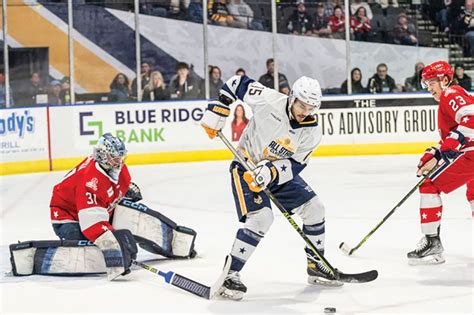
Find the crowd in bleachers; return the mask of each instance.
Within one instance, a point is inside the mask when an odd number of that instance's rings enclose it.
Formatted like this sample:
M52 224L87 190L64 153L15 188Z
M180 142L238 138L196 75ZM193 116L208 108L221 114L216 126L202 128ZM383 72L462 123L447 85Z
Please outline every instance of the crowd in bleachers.
M141 66L141 101L183 100L204 99L205 95L204 81L192 71L187 63L183 62L177 63L175 74L167 84L161 72L155 69L149 63L145 62ZM403 84L396 82L389 74L389 68L385 63L377 64L375 73L366 81L359 67L351 70L352 94L373 93L416 92L424 91L421 85L421 72L424 66L423 62L419 62L414 65L414 74L406 79ZM43 86L40 74L35 72L28 81L18 90L10 90L10 103L14 106L25 106L39 104L62 105L71 103L69 77L65 77L60 80L51 80L49 84ZM102 100L106 102L135 102L140 100L137 94L137 77L130 81L125 73L118 73L110 84L110 90ZM220 68L212 64L209 68L209 84L210 98L216 98L224 83ZM274 62L271 58L266 61L266 71L258 78L259 82L270 88L274 88ZM463 65L455 64L455 81L467 90L471 90L471 78L465 73ZM292 84L282 72L278 73L279 81L278 91L288 95ZM323 94L348 94L347 79L339 87L323 90ZM4 76L0 72L0 108L5 106L5 91ZM235 71L235 75L245 75L245 70L240 68ZM76 95L76 100L81 98L81 95Z

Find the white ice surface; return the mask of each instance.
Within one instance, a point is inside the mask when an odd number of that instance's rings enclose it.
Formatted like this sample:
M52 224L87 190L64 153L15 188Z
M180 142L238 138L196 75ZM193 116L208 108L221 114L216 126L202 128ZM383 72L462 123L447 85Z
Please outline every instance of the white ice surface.
M380 276L375 282L364 284L346 284L340 288L323 288L307 285L306 280L305 259L302 240L275 208L276 221L242 272L242 277L249 290L241 302L202 299L164 283L162 278L143 270L134 268L131 274L119 281L109 282L104 277L70 278L35 276L17 278L4 275L10 270L8 244L21 240L55 239L49 220L49 201L52 187L66 172L58 172L0 177L1 206L0 211L1 238L0 243L0 313L101 313L187 313L234 314L263 313L322 314L324 307L337 307L337 314L376 313L473 314L473 221L469 207L464 197L465 188L443 197L444 205L442 228L442 240L445 248L446 264L434 266L407 266L405 253L414 248L421 235L418 214L418 193L414 194L352 257L345 256L337 249L341 240L355 246L418 181L414 174L418 156L400 156L314 158L302 175L318 194L326 206L326 257L332 264L345 272L355 272L377 269ZM193 260L171 261L154 260L149 263L164 271L171 270L210 285L217 278L225 256L230 249L238 225L230 184L228 161L217 162L151 165L131 167L132 176L141 188L147 205L167 215L180 224L194 228L198 233L196 246L199 256ZM140 252L139 260L152 258L145 252Z

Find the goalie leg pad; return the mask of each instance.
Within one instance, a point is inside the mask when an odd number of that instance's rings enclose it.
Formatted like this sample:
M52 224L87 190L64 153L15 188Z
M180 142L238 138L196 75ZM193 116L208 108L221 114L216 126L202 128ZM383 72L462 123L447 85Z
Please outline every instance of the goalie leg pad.
M41 275L74 276L101 274L106 272L105 262L101 250L88 241L83 240L75 241L55 241L28 241L10 245L10 259L12 266L12 273L16 276L24 276L36 274Z
M171 219L141 203L134 203L128 200L122 200L119 206L115 209L112 224L115 229L126 229L130 230L140 247L150 252L171 258L192 258L195 256L194 243L196 236L196 232L192 229L183 226L179 226Z

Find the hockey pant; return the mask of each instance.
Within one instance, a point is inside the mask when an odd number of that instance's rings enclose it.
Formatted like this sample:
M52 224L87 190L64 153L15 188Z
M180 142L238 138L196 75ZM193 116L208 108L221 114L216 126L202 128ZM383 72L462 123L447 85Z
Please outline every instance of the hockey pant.
M450 163L443 164L421 185L419 189L420 193L420 216L422 233L426 235L436 235L440 226L443 208L440 193L442 192L447 194L464 185L467 186L466 196L471 205L471 210L474 210L474 151L468 151L460 155Z
M10 258L14 275L30 275L34 274L47 275L86 275L106 273L106 267L103 252L91 242L83 238L79 240L28 241L10 245ZM114 212L112 224L115 229L125 229L130 230L140 247L153 253L173 258L186 258L195 256L194 245L196 232L190 228L179 226L172 220L140 203L134 203L124 199ZM55 231L60 237L73 235L76 237L82 235L78 223L67 223L55 226Z
M273 221L273 214L269 197L264 192L256 193L250 190L243 178L244 169L239 163L233 162L230 168L233 193L239 221L244 223L244 226L238 230L231 252L232 259L231 270L236 271L240 271L252 254L260 241L268 231ZM290 213L299 215L302 219L304 232L321 253L324 253L325 223L324 219L325 213L324 207L318 197L311 188L300 176L296 175L293 179L281 185L275 184L271 184L267 187L272 193Z

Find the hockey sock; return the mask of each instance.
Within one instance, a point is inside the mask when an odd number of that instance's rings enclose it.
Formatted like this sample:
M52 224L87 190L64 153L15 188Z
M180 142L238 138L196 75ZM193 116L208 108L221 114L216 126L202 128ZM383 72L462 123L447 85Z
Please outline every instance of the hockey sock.
M259 242L263 237L259 235L246 228L242 228L237 231L237 234L231 251L232 261L230 270L235 271L240 271L254 251Z
M423 234L428 235L437 235L438 227L439 227L443 209L442 205L442 201L440 196L436 188L427 181L428 185L423 184L420 188L420 211L421 229Z
M303 231L306 235L316 247L319 252L323 255L324 255L325 236L325 221L319 223L311 225L303 225Z

